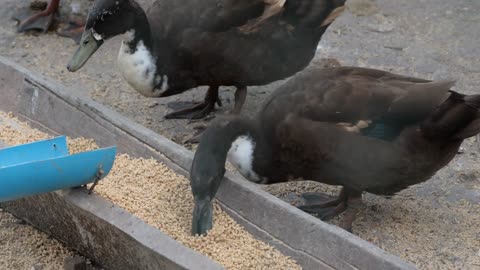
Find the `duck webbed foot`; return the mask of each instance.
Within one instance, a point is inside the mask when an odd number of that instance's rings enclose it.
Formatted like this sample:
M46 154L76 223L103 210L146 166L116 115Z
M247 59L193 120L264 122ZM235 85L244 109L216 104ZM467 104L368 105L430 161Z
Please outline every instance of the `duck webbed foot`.
M184 109L181 109L166 115L165 116L166 119L200 119L206 117L209 113L213 111L216 103L220 103L218 104L221 105L218 94L218 86L211 86L208 90L205 97L204 101L200 103L194 103L190 106ZM175 102L177 103L169 104L169 106L177 106L182 103Z
M28 7L20 10L12 16L12 19L18 21L19 23L17 30L18 33L27 31L32 30L39 30L45 33L48 31L53 21L54 15L58 8L59 4L59 0L51 0L49 4L46 7L38 6L38 2L34 2Z
M83 20L71 20L73 21L69 21L67 25L63 27L58 31L57 30L57 35L64 37L67 37L73 39L78 45L80 42L81 38L84 31L85 21Z
M358 212L358 206L361 202L361 192L348 190L347 191L344 187L336 199L329 199L329 197L320 193L306 193L302 195L305 201L305 205L298 206L299 209L308 213L314 214L322 220L326 221L335 217L344 212L345 212L344 216L340 223L340 227L352 233L352 224L356 217L356 213Z

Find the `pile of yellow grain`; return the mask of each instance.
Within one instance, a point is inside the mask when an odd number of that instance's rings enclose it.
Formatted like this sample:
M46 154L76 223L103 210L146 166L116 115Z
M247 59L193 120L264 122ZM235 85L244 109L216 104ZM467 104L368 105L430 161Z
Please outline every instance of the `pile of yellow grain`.
M95 192L110 200L151 225L158 228L183 244L202 253L221 264L228 269L301 269L294 260L284 255L270 245L256 239L215 204L214 228L209 232L208 236L194 237L190 235L193 201L188 179L175 173L166 166L153 159L132 158L125 154L117 155L114 166L108 176L97 185ZM14 127L0 123L0 140L12 145L48 138L48 135L37 130L29 128L26 124L14 120L19 126ZM67 140L71 153L98 148L92 140L79 139ZM12 115L8 115L11 120Z
M64 258L75 255L69 250L56 240L28 225L23 223L9 213L4 211L0 207L0 269L32 269L55 270L62 269Z

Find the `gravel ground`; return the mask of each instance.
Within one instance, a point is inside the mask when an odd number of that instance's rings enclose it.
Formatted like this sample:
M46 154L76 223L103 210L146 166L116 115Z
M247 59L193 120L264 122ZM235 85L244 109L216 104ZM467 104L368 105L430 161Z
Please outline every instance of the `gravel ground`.
M456 90L467 93L479 93L480 71L480 48L477 43L480 38L480 3L476 0L420 0L404 1L382 0L351 0L349 10L336 21L325 35L319 47L319 57L335 58L343 65L356 65L383 69L408 75L437 79L457 79ZM388 251L416 264L420 269L480 269L480 205L479 157L476 137L464 142L462 153L430 181L403 191L391 200L368 194L364 196L365 205L354 224L354 233ZM123 81L114 65L120 41L119 37L107 42L82 70L73 74L66 71L65 66L76 47L73 41L57 37L53 34L37 36L15 34L14 23L8 19L11 10L29 1L4 0L4 7L0 11L0 54L12 58L20 64L60 81L66 85L77 89L80 94L91 96L95 100L111 107L140 123L179 143L192 134L192 127L197 124L181 120L166 120L162 118L168 110L165 104L173 100L189 101L202 99L204 89L190 91L181 95L162 99L150 99L140 96ZM294 200L299 192L317 190L333 193L337 189L309 182L271 186L266 189L288 201ZM253 114L268 95L279 83L267 86L250 88L243 114ZM233 91L227 87L220 92L225 105L216 113L222 113L232 107Z

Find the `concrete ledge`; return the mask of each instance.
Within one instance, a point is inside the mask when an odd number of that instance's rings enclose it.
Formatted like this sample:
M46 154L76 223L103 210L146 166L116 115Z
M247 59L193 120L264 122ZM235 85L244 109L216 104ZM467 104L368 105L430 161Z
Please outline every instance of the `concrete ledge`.
M2 207L64 243L69 247L80 252L109 269L223 269L222 267L204 256L188 248L120 208L96 195L88 195L82 188L40 195L11 202L2 203Z
M55 132L72 136L94 137L100 146L116 144L121 152L126 152L135 156L154 157L164 162L178 173L186 174L193 159L193 153L156 133L87 98L78 96L74 91L17 65L0 56L0 85L3 85L4 91L0 104L0 109L23 115L28 119L47 127ZM223 207L239 222L257 237L275 246L286 254L293 257L306 269L415 269L414 266L353 235L334 226L325 223L307 214L269 194L239 176L228 173L222 184L217 196ZM29 203L23 200L13 202L7 207L15 213L26 212L18 209L28 209ZM88 198L73 200L73 196L79 192L73 192L63 197L73 202L79 208ZM40 222L38 218L28 217L33 224ZM45 203L41 200L34 200L38 204ZM50 232L56 237L55 231ZM112 224L114 228L119 224Z

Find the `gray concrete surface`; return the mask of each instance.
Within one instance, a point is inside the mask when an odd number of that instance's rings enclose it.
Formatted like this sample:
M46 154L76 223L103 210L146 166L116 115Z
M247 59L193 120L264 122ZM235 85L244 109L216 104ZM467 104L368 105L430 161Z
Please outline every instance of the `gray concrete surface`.
M384 69L402 74L434 79L457 79L456 90L466 93L480 93L478 88L480 77L480 45L480 0L415 0L405 1L383 0L349 0L349 8L329 29L320 43L317 58L335 58L343 65L353 65ZM477 228L480 221L480 194L478 142L474 137L465 142L462 153L430 181L407 190L390 200L367 194L364 199L366 204L353 227L357 235L426 269L471 269L480 268L480 233ZM72 74L67 72L64 67L75 47L72 41L49 35L39 37L16 34L14 25L8 18L14 8L26 4L28 0L5 0L0 13L0 54L10 57L20 64L60 81L64 84L77 90L79 94L87 95L125 115L139 123L177 142L189 137L195 124L182 120L165 120L161 117L168 111L165 104L173 100L197 100L203 97L203 91L192 91L166 99L149 99L142 97L126 85L116 69L115 60L120 41L119 37L106 43L91 61L78 73ZM243 114L253 114L278 83L268 86L251 88ZM233 92L223 88L221 95L225 105L218 112L223 113L231 107ZM272 192L280 197L287 193L286 188ZM146 6L150 0L141 0L141 5Z

